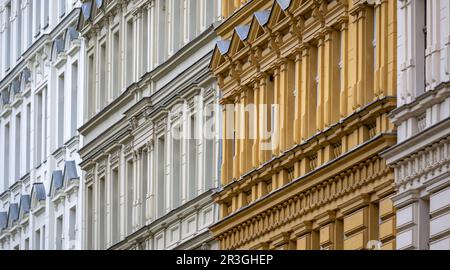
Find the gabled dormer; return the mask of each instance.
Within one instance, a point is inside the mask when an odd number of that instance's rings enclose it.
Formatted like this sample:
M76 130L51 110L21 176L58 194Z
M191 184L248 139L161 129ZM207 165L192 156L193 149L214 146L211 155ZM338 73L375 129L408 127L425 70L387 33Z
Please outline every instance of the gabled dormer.
M64 52L65 52L65 43L62 37L57 37L53 42L51 52L51 62L58 68L60 67L66 62L67 58Z
M78 32L74 26L69 26L66 30L64 35L64 39L65 43L64 46L66 51L68 55L72 56L77 52L78 52L81 46L81 42L79 38L80 36L79 32Z
M27 88L27 87L31 82L31 73L29 69L27 68L25 68L22 72L20 76L20 87L22 91Z
M8 227L11 228L15 226L16 225L19 218L19 205L16 203L12 203L11 205L10 203L8 214Z
M78 22L78 29L83 29L92 19L92 0L87 0L82 3L81 10Z
M7 221L8 217L7 216L7 212L0 212L0 232L7 228Z
M63 190L64 185L63 180L63 173L61 170L57 170L53 172L52 175L50 186L50 190L48 195L52 200L56 199L61 196L61 194Z
M66 193L68 193L75 192L79 185L79 180L80 178L77 171L76 162L72 160L73 161L66 161L63 173L63 183Z
M31 207L31 196L29 195L22 195L20 199L19 210L19 220L24 221L22 220L26 220L30 211Z
M41 212L45 207L46 196L45 187L43 183L34 183L31 192L31 210L33 214L37 214Z

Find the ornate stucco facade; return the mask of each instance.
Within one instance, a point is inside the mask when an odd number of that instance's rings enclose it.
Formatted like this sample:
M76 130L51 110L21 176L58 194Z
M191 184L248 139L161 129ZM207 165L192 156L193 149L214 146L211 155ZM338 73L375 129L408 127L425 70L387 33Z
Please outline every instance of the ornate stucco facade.
M219 1L204 0L200 1L157 0L147 1L85 1L78 27L86 39L86 102L87 106L85 123L79 128L84 137L84 145L80 152L85 179L84 191L86 208L83 222L85 230L85 249L203 249L216 248L217 244L207 228L218 219L218 210L211 197L212 192L218 187L218 154L220 150L218 136L205 138L199 134L209 122L213 122L212 134L217 134L220 126L220 113L213 113L219 92L214 79L208 67L216 39L212 26L219 18L220 10Z
M57 1L43 0L1 0L0 5L0 143L0 250L80 249L82 245L81 219L82 215L82 195L79 191L81 170L78 166L80 160L77 152L82 141L77 129L82 123L83 94L81 90L83 82L83 43L76 29L80 2L64 0Z
M450 92L449 88L450 48L448 43L450 16L450 3L446 1L425 1L411 0L409 1L398 1L398 107L390 115L392 121L398 128L398 144L383 154L395 171L395 181L397 192L393 199L397 214L397 249L450 249L450 169L449 165L450 155Z
M394 193L394 171L379 154L396 143L396 132L388 117L396 105L397 69L397 15L397 1L360 1L356 0L326 1L277 0L267 1L225 1L224 16L230 15L216 29L221 39L217 45L210 65L217 79L221 94L223 137L221 178L222 188L213 196L220 207L220 221L211 227L221 249L363 249L379 243L382 249L395 249L396 216L391 199ZM242 109L248 104L257 104L254 114ZM246 2L233 12L240 2Z

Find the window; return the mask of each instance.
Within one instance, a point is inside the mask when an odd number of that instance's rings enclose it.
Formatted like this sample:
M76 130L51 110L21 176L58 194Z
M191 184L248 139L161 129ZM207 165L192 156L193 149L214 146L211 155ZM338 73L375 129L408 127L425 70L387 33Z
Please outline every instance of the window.
M9 53L5 53L5 69L8 71L11 65L11 53L8 52L11 52L11 25L10 21L11 13L11 2L10 2L6 4L4 13L5 23L5 39L6 47L5 51Z
M49 1L51 0L43 0L44 2L44 29L48 27L49 25L49 12L50 10L49 5Z
M63 238L63 216L61 216L57 218L56 223L56 229L55 246L56 250L62 250Z
M5 125L4 134L5 141L4 142L4 190L7 190L9 187L9 171L10 163L9 165L10 159L10 125L9 123Z
M141 211L141 226L144 226L146 222L146 214L147 208L146 201L148 185L149 178L148 175L148 151L143 151L142 154L142 176L141 199L142 201L141 206L142 204Z
M190 129L189 148L189 177L187 191L188 189L188 198L189 200L193 199L196 195L197 191L197 187L196 183L197 179L197 156L198 150L197 152L196 127L196 115L194 114L190 116L190 121L189 125Z
M112 63L112 92L113 99L117 97L118 97L119 93L120 82L119 81L120 76L119 71L121 65L120 64L120 46L119 31L117 31L113 34Z
M78 63L75 61L72 65L71 87L71 137L75 137L77 132L78 110L77 102L78 98Z
M69 240L75 240L76 238L76 207L72 207L69 211Z
M41 1L33 1L35 5L34 12L35 10L35 37L36 37L40 34L41 26Z
M106 49L106 42L102 44L101 43L100 50L100 66L99 64L100 74L99 101L99 105L100 109L103 109L106 105L107 102L106 95L107 79L106 81L107 76Z
M42 130L43 136L42 134L43 142L43 149L42 147L43 156L41 160L42 161L44 161L47 156L47 121L48 117L47 106L47 90L45 87L42 91L43 103L43 125Z
M157 36L158 43L158 64L159 64L163 63L166 57L167 53L167 46L165 41L166 39L167 31L166 4L166 0L159 0L158 2L157 15L158 13L157 25L157 29L158 27L159 31L157 31L158 38Z
M100 178L99 183L99 212L98 210L99 216L99 222L98 220L99 227L98 231L100 235L99 236L99 248L101 249L105 249L106 245L106 240L107 236L106 235L107 231L106 226L106 209L107 205L106 200L106 187L105 178Z
M59 0L59 5L58 3L59 9L59 17L61 18L65 15L66 9L66 0Z
M22 51L22 12L21 10L22 0L18 0L17 3L17 19L16 17L17 22L17 26L16 43L16 50L17 48L16 54L16 58L19 59L20 59Z
M162 137L158 138L157 147L157 156L158 154L157 163L157 192L158 190L157 199L157 217L162 217L165 212L165 157L165 140L163 135Z
M134 177L133 164L133 160L129 160L126 167L127 169L127 183L126 181L127 189L126 199L127 203L126 205L127 209L127 232L129 235L132 231L132 227L133 223L132 224L133 217L132 213L133 209L133 187Z
M24 242L24 250L29 250L30 248L29 238L26 238Z
M39 230L35 231L35 238L34 242L35 246L34 245L34 250L40 250L41 248L41 229L37 229Z
M112 203L112 235L112 244L114 244L119 240L119 236L120 232L119 229L120 225L119 206L120 193L119 192L119 172L117 168L112 171L112 199L111 197Z
M21 115L19 112L16 116L15 127L15 151L14 149L15 155L15 179L16 181L20 180L21 175L20 174L21 154L21 127Z
M63 146L64 142L64 118L65 114L64 109L65 95L64 90L65 92L65 76L63 72L58 78L58 142L57 146L58 148Z
M133 33L133 22L134 21L130 20L126 23L126 33L127 37L126 42L126 72L125 70L126 76L126 87L128 87L133 81L133 69L134 65L133 58L134 40Z
M172 196L173 208L179 207L181 202L181 169L181 140L179 136L173 136L172 139L172 176L172 189L173 191ZM179 125L173 129L181 135L181 129Z
M177 52L180 47L181 36L183 27L182 28L181 21L182 23L181 16L182 16L181 9L182 7L181 0L171 0L170 20L169 22L171 27L169 37L171 41L171 45L170 47L171 49L170 54L175 54L173 53Z
M149 64L149 48L150 50L149 41L149 31L148 27L149 21L148 11L144 11L142 17L142 52L141 65L142 63L141 72L140 76L141 75L145 74L149 69L148 62Z
M32 18L33 14L33 1L29 1L28 3L27 12L27 18L28 26L26 27L27 35L27 45L28 47L31 46L33 37L33 22Z
M207 133L205 139L205 153L204 158L205 168L204 166L205 171L205 175L204 179L205 183L205 191L206 191L212 188L215 179L214 178L215 159L214 138L215 127L214 118L214 111L212 110L210 114L205 117L205 127L208 128ZM212 104L208 106L213 106Z
M87 245L87 249L92 249L94 248L93 243L94 232L93 213L94 211L93 206L94 208L93 201L93 187L92 185L88 187L87 192L87 223L86 234L87 238L86 240Z
M30 155L31 151L31 109L31 103L28 103L26 107L26 113L27 117L26 121L26 162L25 160L26 168L26 172L27 174L30 170L30 165L31 159Z
M93 117L96 111L96 104L95 83L95 75L94 60L94 56L92 53L88 58L88 69L87 73L88 79L88 88L87 90L88 94L87 98L88 108L88 116L89 118Z
M36 95L36 142L35 140L36 154L35 159L36 163L35 166L37 166L41 163L42 157L42 152L43 132L42 128L43 122L43 93L41 92Z

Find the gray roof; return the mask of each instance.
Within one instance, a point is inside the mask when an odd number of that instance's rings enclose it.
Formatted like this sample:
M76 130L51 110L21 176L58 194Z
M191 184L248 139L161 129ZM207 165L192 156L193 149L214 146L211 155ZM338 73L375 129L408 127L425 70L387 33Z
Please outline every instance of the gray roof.
M217 46L221 54L223 55L227 54L230 46L230 40L219 40L221 41L217 41Z
M68 37L69 41L74 41L72 40L78 39L79 35L79 32L73 27L69 26L66 31L66 40Z
M23 214L27 214L30 210L31 202L31 196L29 195L22 195L20 199L19 212L19 213Z
M9 224L11 224L16 221L18 220L19 216L19 207L17 203L12 203L14 204L10 204L8 216L8 220Z
M14 79L16 80L13 80L11 84L11 88L14 94L20 93L20 80L18 79Z
M71 160L73 161L66 161L65 164L64 172L63 177L64 179L71 180L79 179L79 177L78 175L75 161Z
M50 191L51 193L53 189L56 190L61 189L63 186L63 174L61 170L55 170L57 171L53 171L51 181Z
M261 26L265 26L267 23L270 17L271 11L269 10L264 10L256 12L255 11L254 16L255 16L257 20L260 25Z
M89 20L91 15L92 1L88 1L84 3L83 2L81 9L82 9L82 13L85 20Z
M29 69L27 68L25 68L22 72L21 82L22 81L26 83L31 81L31 74Z
M64 42L62 38L58 38L54 40L53 44L52 51L56 51L56 55L57 55L64 51Z
M96 4L97 9L98 8L102 7L103 3L103 0L95 0Z
M46 196L45 187L43 183L37 183L33 184L31 195L35 194L35 197L37 201L41 201L46 200Z
M291 0L276 0L276 1L282 10L284 10L288 9L291 3Z
M245 41L248 37L249 32L250 28L250 26L248 25L240 25L236 27L235 26L235 30L237 34L241 40L241 41Z
M3 104L9 104L10 102L10 96L9 94L10 92L8 88L4 89L2 92L1 90L1 95Z
M2 230L6 228L7 226L7 212L0 212L0 230Z

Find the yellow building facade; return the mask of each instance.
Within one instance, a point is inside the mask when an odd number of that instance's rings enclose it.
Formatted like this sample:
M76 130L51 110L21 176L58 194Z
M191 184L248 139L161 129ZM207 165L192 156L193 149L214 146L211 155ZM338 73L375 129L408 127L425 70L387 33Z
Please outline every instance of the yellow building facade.
M396 107L396 0L369 1L365 0L315 0L231 1L223 0L222 9L225 20L215 29L221 38L214 52L211 65L221 91L223 145L222 149L221 188L214 197L220 208L220 221L211 228L222 249L364 249L374 245L386 249L395 249L395 215L391 200L395 190L393 171L378 154L396 143L395 127L389 122L388 113ZM253 114L244 106L256 103ZM266 130L272 135L267 139Z

